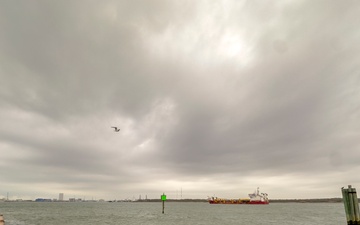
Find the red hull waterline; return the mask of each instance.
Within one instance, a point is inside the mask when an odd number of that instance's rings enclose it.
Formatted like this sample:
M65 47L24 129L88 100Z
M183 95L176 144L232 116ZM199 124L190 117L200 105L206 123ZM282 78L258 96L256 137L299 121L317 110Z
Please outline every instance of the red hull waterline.
M234 202L236 201L230 202L232 201L228 202L227 201L225 202L218 202L210 200L209 203L212 204L246 204L261 205L266 205L270 203L267 201L255 201L249 202L251 201L243 202Z
M252 202L247 203L250 204L265 204L263 205L268 204L270 203L267 201L266 202L264 201L265 202L259 201L254 201Z

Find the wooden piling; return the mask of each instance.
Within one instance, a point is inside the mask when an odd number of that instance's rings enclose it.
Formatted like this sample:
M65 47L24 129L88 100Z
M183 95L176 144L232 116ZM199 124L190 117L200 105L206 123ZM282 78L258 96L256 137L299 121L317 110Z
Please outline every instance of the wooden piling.
M353 202L354 208L355 218L357 222L358 220L358 224L360 224L360 216L359 207L357 195L356 193L356 189L354 188L352 188L353 198Z
M356 190L354 187L353 189L351 185L348 185L348 189L342 188L342 193L345 211L348 225L360 225L360 217L358 201Z
M0 225L5 225L5 221L3 215L0 215Z

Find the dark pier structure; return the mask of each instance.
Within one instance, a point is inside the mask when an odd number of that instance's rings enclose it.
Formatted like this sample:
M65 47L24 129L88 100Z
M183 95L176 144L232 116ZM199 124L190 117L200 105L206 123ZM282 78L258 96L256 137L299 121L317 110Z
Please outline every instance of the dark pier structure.
M348 185L348 188L342 188L342 193L345 210L347 220L347 224L350 225L360 225L360 217L358 201L356 190L354 187L353 189L351 185Z

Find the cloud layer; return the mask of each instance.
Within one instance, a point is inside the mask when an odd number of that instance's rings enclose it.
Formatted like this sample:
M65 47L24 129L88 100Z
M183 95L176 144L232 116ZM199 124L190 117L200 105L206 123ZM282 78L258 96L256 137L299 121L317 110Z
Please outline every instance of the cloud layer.
M119 199L141 195L156 198L163 192L167 192L170 198L177 198L181 189L185 198L203 198L214 194L225 197L241 197L259 186L273 198L340 197L340 188L348 184L360 185L358 157L360 157L359 132L360 123L359 104L360 93L359 89L360 33L356 23L360 10L359 4L355 1L338 2L318 1L283 1L268 3L253 1L166 1L101 1L50 2L44 1L15 3L10 1L0 2L0 108L0 140L2 197L9 191L14 198L56 197L60 191L71 197ZM116 125L122 129L116 134L110 127Z

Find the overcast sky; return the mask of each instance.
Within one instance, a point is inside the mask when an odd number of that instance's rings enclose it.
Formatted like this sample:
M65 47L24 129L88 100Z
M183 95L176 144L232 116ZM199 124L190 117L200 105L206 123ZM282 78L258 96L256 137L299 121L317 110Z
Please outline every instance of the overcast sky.
M351 184L360 190L360 5L358 1L290 1L186 0L118 1L21 1L1 0L0 5L0 184L0 197L13 199L58 198L59 192L64 193L65 198L105 199L146 198L159 198L163 191L170 198L206 198L210 196L244 198L258 187L272 199L341 197L341 187ZM117 126L122 130L116 133L110 126Z

